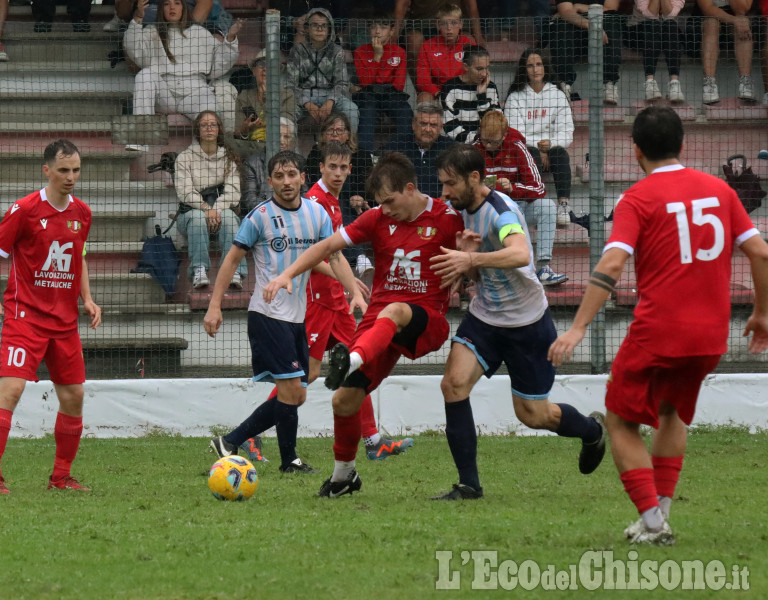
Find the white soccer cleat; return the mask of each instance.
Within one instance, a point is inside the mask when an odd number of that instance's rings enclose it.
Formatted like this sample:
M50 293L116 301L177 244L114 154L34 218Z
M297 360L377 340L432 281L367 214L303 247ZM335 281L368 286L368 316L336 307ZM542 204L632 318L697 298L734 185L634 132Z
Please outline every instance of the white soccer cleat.
M629 542L632 544L640 544L661 546L674 545L675 539L671 529L667 521L664 521L662 527L656 531L649 529L641 519L642 526L641 530L634 535Z
M641 517L637 521L629 525L624 531L624 537L627 539L631 539L640 533L641 533L644 528L644 523Z

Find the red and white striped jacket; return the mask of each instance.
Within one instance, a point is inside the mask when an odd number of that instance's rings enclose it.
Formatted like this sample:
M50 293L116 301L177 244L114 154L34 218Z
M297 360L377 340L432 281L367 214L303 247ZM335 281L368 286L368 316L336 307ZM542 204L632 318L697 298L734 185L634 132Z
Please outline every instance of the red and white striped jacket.
M507 178L512 185L512 192L507 192L497 183L495 189L504 193L515 199L521 199L529 202L545 196L546 192L541 176L533 158L526 146L526 139L520 132L510 127L498 151L491 153L487 150L479 139L473 144L485 158L485 176L496 175L498 179Z

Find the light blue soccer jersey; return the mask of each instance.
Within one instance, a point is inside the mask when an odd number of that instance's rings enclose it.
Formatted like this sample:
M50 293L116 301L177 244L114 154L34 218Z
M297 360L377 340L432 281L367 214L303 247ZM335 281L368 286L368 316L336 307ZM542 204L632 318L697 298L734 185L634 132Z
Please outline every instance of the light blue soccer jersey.
M310 270L293 279L293 294L288 294L286 290L280 290L270 304L263 301L262 292L267 283L279 275L313 244L329 237L333 234L330 217L321 205L303 198L299 208L291 210L282 207L272 198L253 209L243 220L234 241L237 246L246 250L251 250L254 258L256 282L255 289L249 304L249 311L255 311L275 319L297 323L304 322L306 310L306 287Z
M479 252L490 252L503 249L503 244L499 237L500 231L508 225L522 227L529 249L529 263L525 267L504 269L498 268L479 268L479 279L475 284L475 295L469 306L469 312L487 324L503 327L518 327L528 325L539 320L548 306L543 287L537 277L533 261L533 251L527 226L523 215L515 202L503 193L493 191L473 214L466 210L460 211L466 227L480 234L482 238ZM523 235L520 233L511 233L508 235Z

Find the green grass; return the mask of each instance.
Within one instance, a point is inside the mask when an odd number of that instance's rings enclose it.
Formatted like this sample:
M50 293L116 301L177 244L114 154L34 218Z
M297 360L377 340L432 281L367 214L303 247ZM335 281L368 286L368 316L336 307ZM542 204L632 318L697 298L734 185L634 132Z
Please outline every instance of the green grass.
M622 529L637 516L623 490L609 457L593 476L580 476L576 467L577 441L554 438L482 437L479 441L480 466L486 497L478 502L440 503L427 501L429 496L449 488L457 476L443 435L421 435L406 455L375 463L362 459L358 465L364 485L361 493L334 500L316 498L315 493L333 465L330 439L299 440L300 456L324 472L317 476L279 475L275 439L265 441L265 454L276 459L260 469L260 487L251 501L239 503L218 502L208 493L205 475L214 458L206 450L207 440L154 435L136 440L84 440L73 473L95 490L91 493L45 491L54 450L53 438L9 441L2 471L13 494L0 498L0 599L165 599L380 598L403 600L440 596L459 598L511 595L516 592L472 590L472 564L461 565L461 551L498 550L499 561L528 559L565 570L588 550L613 550L615 558L626 558L631 548L621 537ZM693 433L671 520L678 544L669 548L639 547L638 560L718 560L749 567L751 591L739 595L768 598L768 533L765 498L768 463L768 435L750 435L735 427ZM548 592L539 588L525 593L527 598L583 598L596 595L609 598L681 597L683 591L586 591ZM437 549L455 552L451 569L461 573L461 591L436 591ZM696 598L728 596L727 591L695 591Z

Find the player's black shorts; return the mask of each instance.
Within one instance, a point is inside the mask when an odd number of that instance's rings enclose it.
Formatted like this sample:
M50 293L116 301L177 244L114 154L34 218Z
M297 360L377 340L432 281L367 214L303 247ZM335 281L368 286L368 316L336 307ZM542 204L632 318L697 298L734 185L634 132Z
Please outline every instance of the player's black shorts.
M248 311L248 335L252 352L253 381L262 381L273 382L278 379L300 378L303 384L307 385L309 369L309 353L305 327L304 323L292 323L271 318L254 311Z

